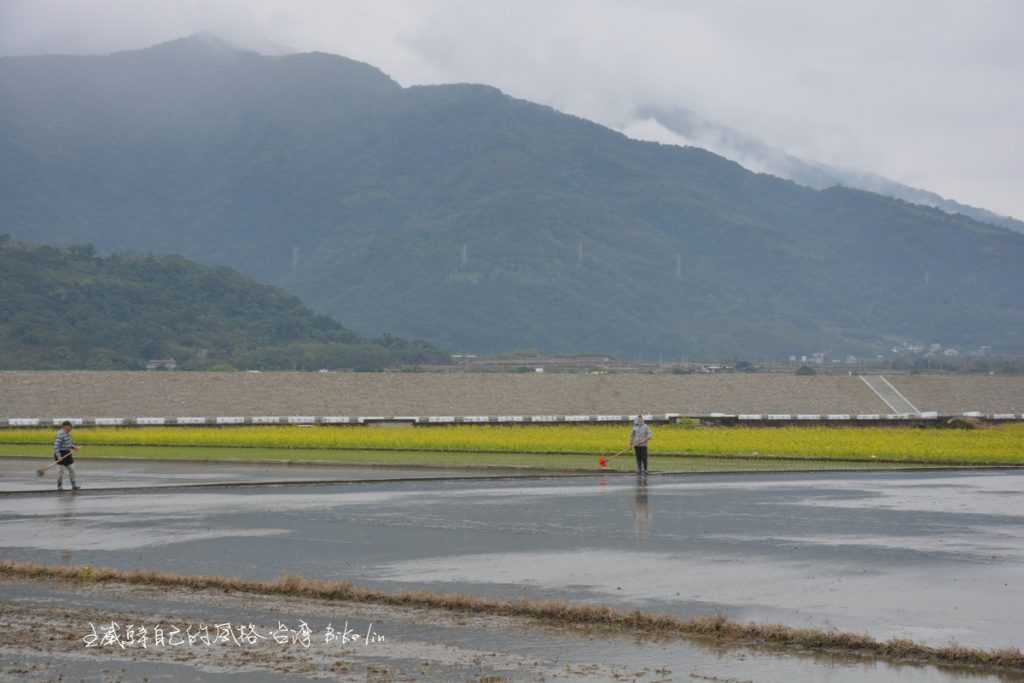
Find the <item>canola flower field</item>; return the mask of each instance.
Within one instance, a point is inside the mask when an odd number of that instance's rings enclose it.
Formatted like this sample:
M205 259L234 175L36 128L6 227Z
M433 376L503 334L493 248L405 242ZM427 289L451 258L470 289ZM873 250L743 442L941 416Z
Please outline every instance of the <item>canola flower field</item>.
M81 445L175 447L173 457L181 457L182 447L327 450L342 451L388 451L497 454L609 454L626 448L630 428L622 425L559 425L456 425L396 428L359 426L123 427L78 427L73 434ZM655 437L651 444L651 455L800 459L950 465L1024 465L1024 425L1014 424L967 430L934 428L798 427L761 428L747 427L714 428L682 424L653 426ZM54 430L33 428L0 430L0 444L40 445L52 442ZM147 448L139 453L146 458L161 458L162 448Z

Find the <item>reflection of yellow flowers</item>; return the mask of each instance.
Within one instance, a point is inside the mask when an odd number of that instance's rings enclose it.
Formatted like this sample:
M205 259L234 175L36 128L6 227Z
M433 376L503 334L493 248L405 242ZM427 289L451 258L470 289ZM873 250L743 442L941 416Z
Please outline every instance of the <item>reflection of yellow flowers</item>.
M75 430L76 440L83 444L158 446L207 446L367 450L380 449L519 453L606 453L620 450L628 438L628 428L620 425L455 425L402 428L379 428L360 426L128 427L82 427ZM857 427L697 428L690 426L654 425L655 437L651 444L651 454L735 455L784 456L788 457L944 463L1024 464L1024 425L1016 424L973 430ZM0 443L37 444L53 438L51 429L13 429L0 431Z

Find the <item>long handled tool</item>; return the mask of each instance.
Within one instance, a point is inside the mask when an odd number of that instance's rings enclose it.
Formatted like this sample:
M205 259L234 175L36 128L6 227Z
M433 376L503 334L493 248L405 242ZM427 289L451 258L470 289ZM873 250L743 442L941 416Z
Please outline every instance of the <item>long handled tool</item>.
M599 465L603 468L607 468L608 464L608 458L612 458L616 457L625 453L630 449L627 448L616 453L610 456L606 457L602 455L599 459Z
M48 469L55 466L60 464L74 452L72 450L53 462L42 468L39 468L36 472L37 477L42 477Z

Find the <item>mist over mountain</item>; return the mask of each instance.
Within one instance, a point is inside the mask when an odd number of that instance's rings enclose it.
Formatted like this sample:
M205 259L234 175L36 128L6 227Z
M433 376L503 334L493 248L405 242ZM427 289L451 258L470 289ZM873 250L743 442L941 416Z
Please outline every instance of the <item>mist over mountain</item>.
M774 175L816 189L842 186L881 194L913 203L937 208L952 214L962 214L973 219L1024 233L1024 221L945 198L936 193L906 185L878 175L803 160L735 129L717 124L686 108L640 107L623 131L628 134L661 142L701 147L735 161L752 171Z
M375 67L324 53L264 56L200 35L141 50L92 57L54 56L0 58L0 231L39 242L96 244L102 251L127 249L179 254L211 264L226 264L267 283L281 286L361 334L391 334L426 339L453 350L492 351L538 348L546 351L759 358L817 351L870 353L900 338L1024 351L1023 236L997 226L865 191L836 187L820 190L759 173L702 149L636 141L608 128L474 84L402 87Z

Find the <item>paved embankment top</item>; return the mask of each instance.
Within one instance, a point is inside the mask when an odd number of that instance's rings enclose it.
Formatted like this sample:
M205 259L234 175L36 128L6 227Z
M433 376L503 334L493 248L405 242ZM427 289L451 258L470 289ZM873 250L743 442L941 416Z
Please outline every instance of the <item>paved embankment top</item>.
M760 374L708 375L639 375L364 373L209 373L81 372L0 372L0 418L52 416L101 417L199 415L385 415L606 415L644 413L711 414L888 414L894 411L858 377ZM912 377L887 375L888 380L920 411L956 414L968 412L1024 413L1024 377Z
M926 376L887 376L899 389L901 393L915 405L921 408L942 413L957 413L969 410L985 413L1024 412L1024 377L988 376L962 377Z
M891 411L858 379L849 377L803 377L772 375L731 375L725 376L510 374L268 373L1 372L0 377L0 417L55 415L114 417L130 415L505 415L679 413L683 414L734 413L886 413Z

